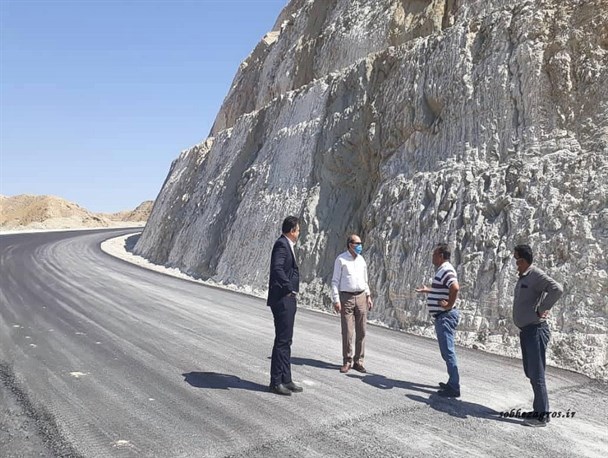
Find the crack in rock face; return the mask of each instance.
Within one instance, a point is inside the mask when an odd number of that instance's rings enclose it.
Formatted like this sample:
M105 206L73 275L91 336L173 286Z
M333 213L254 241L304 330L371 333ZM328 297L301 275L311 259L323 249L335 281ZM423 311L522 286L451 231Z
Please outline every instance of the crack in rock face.
M362 236L376 306L369 317L375 322L429 337L434 333L422 298L412 292L432 275L430 255L436 242L449 242L461 285L459 304L462 314L457 337L459 344L518 357L518 331L511 322L515 270L510 264L514 245L527 242L534 248L536 264L565 286L565 294L551 313L552 342L549 363L606 379L608 264L604 253L608 236L608 3L604 0L485 0L293 0L284 8L275 25L241 65L207 140L181 153L173 163L145 229L133 251L154 263L175 267L198 278L260 290L266 289L271 248L283 218L291 213L302 218L302 231L296 249L301 275L301 305L331 310L329 282L335 256L343 251L345 237L354 231Z

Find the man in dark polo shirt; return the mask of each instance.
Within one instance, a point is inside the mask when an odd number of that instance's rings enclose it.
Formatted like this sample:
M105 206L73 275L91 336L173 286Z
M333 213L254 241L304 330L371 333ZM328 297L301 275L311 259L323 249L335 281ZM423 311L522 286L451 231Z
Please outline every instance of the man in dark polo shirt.
M532 265L533 259L533 253L530 245L519 245L514 248L514 256L519 277L514 291L513 318L514 323L520 330L520 341L525 375L529 378L534 393L533 410L532 418L527 418L523 424L527 426L539 427L546 426L548 422L549 405L545 379L546 351L550 338L550 331L546 319L550 310L563 293L562 286L537 267Z

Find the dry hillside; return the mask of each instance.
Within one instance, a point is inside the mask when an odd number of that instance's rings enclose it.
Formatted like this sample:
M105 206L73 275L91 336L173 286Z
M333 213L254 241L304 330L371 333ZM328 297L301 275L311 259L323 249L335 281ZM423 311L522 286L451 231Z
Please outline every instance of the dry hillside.
M7 229L53 229L119 226L126 222L133 223L145 222L152 207L152 201L146 201L132 211L126 211L113 214L98 214L91 212L76 204L56 196L38 195L19 195L15 196L0 196L0 228Z
M146 221L151 213L154 201L145 201L142 203L133 210L128 210L110 214L100 213L98 215L106 218L113 221L130 222L139 222Z

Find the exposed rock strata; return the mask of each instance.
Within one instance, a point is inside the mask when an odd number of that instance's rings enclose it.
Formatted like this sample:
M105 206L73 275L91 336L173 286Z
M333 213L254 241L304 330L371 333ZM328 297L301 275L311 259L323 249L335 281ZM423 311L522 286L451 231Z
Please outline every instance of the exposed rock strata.
M454 260L463 286L460 303L463 315L458 338L461 343L517 356L517 331L510 321L514 273L510 260L513 245L528 241L536 250L538 264L565 285L565 294L552 315L553 342L549 358L553 364L607 378L608 265L604 252L608 237L608 0L476 0L294 0L284 9L275 26L240 67L207 141L182 153L172 166L136 251L156 263L176 266L191 274L216 281L265 288L270 252L281 219L288 214L302 215L304 224L297 252L303 277L302 302L313 307L329 309L329 282L334 256L342 250L347 232L358 231L363 237L377 306L369 317L392 327L426 335L434 334L422 300L412 290L431 276L430 252L435 241L448 240L455 248Z

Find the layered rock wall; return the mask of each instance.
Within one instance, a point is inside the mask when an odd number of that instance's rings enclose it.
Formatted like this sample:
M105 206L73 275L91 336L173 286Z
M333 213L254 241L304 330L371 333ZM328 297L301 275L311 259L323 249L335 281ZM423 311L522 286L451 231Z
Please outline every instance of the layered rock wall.
M283 217L291 213L304 218L297 252L302 274L302 304L329 310L329 283L334 257L343 249L346 234L353 231L362 234L377 306L369 318L392 327L426 335L434 334L423 301L412 290L431 276L430 253L436 241L449 241L462 287L459 305L464 313L457 338L463 344L517 356L517 332L510 320L515 274L510 262L513 245L527 241L535 248L537 264L565 285L565 294L552 313L553 342L549 359L555 364L599 377L607 377L608 264L604 256L608 227L608 0L469 1L455 0L294 0L283 10L275 26L240 67L207 141L182 153L172 166L136 251L155 262L178 267L193 275L222 282L265 290L271 247Z

